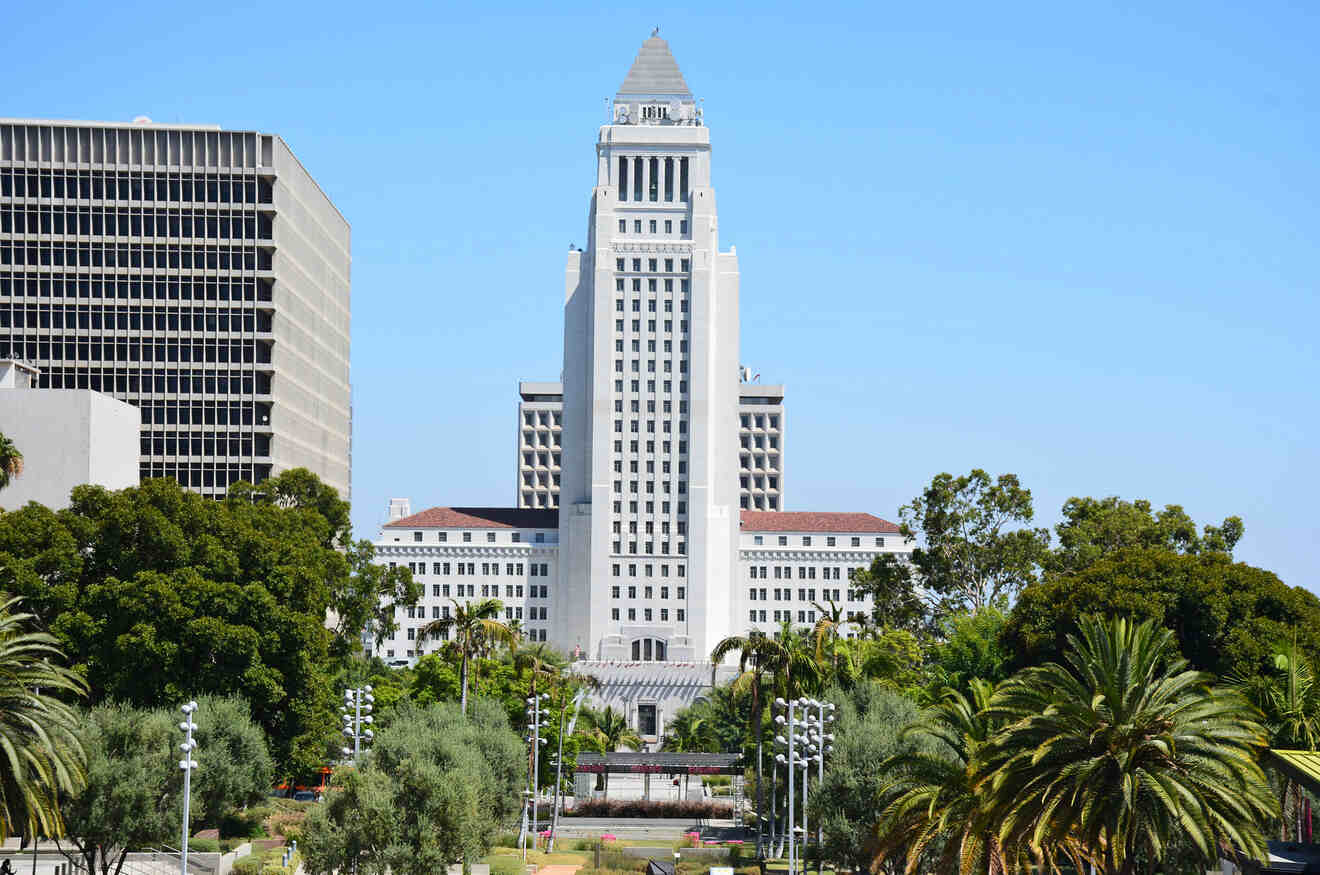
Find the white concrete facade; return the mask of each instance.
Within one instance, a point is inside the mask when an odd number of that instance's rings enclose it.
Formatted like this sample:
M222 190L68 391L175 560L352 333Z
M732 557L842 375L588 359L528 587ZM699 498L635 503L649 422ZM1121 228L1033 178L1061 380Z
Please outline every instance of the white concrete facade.
M138 408L92 390L31 388L29 382L35 370L14 362L0 361L0 432L10 439L24 456L24 469L0 494L0 507L14 509L34 501L52 508L66 507L73 487L88 484L120 489L138 485L138 439L140 419Z
M563 396L563 384L548 382L520 382L517 418L515 502L517 507L538 508L558 508L561 467ZM741 509L784 510L783 458L785 431L783 386L743 383L739 393L739 499Z

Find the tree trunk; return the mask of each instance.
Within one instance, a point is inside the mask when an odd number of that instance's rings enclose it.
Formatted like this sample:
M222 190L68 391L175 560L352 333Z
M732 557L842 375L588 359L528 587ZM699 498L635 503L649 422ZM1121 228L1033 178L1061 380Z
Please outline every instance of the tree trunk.
M461 667L461 714L465 716L466 712L468 685L468 652L466 647L462 650Z

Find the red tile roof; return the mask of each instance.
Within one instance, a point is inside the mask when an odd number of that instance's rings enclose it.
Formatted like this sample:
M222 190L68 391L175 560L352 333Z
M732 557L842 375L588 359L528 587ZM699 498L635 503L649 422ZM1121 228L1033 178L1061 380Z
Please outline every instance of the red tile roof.
M899 527L895 524L868 513L761 511L741 510L741 529L745 532L785 532L871 534L899 534Z
M510 508L435 507L386 524L386 527L413 528L451 528L496 529L522 528L527 529L558 529L558 509Z

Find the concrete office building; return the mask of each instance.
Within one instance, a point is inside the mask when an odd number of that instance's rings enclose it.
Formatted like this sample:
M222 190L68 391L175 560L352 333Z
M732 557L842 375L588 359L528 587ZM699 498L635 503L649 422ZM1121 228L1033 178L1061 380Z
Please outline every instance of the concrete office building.
M784 433L784 386L743 383L739 391L739 503L741 509L780 510L784 507L783 461ZM527 508L557 508L559 503L562 443L563 389L561 383L541 382L520 382L516 450L516 505Z
M348 498L350 482L349 296L349 226L283 141L273 134L137 121L129 124L0 119L0 357L23 358L40 368L43 388L100 390L140 410L139 476L170 477L203 494L219 496L239 478L257 482L290 467L306 466Z
M0 507L15 509L33 501L52 508L66 507L73 487L87 483L117 490L138 484L139 417L136 408L100 392L83 389L38 389L40 370L14 360L0 359L0 430L24 456L24 473L13 478L0 495Z
M599 129L586 249L570 251L565 273L564 382L520 383L517 508L433 508L413 515L409 499L393 499L376 545L377 562L408 567L425 588L422 600L399 617L401 628L376 654L391 662L410 662L440 645L418 640L418 629L452 609L452 599L498 598L531 640L551 642L601 681L596 703L621 706L648 742L658 741L668 716L734 669L708 663L712 646L729 634L815 623L818 605L833 601L851 614L869 614L871 603L849 585L849 575L883 553L906 554L908 547L893 524L869 514L783 512L783 387L751 384L738 356L739 273L736 253L719 249L709 132L665 41L648 38L614 100L610 122Z

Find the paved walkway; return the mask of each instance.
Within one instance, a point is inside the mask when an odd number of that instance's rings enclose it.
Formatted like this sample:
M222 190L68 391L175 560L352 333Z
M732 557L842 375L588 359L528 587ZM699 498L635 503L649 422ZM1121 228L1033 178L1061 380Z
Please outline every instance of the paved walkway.
M556 864L541 866L537 871L537 875L574 875L581 866L576 864Z

